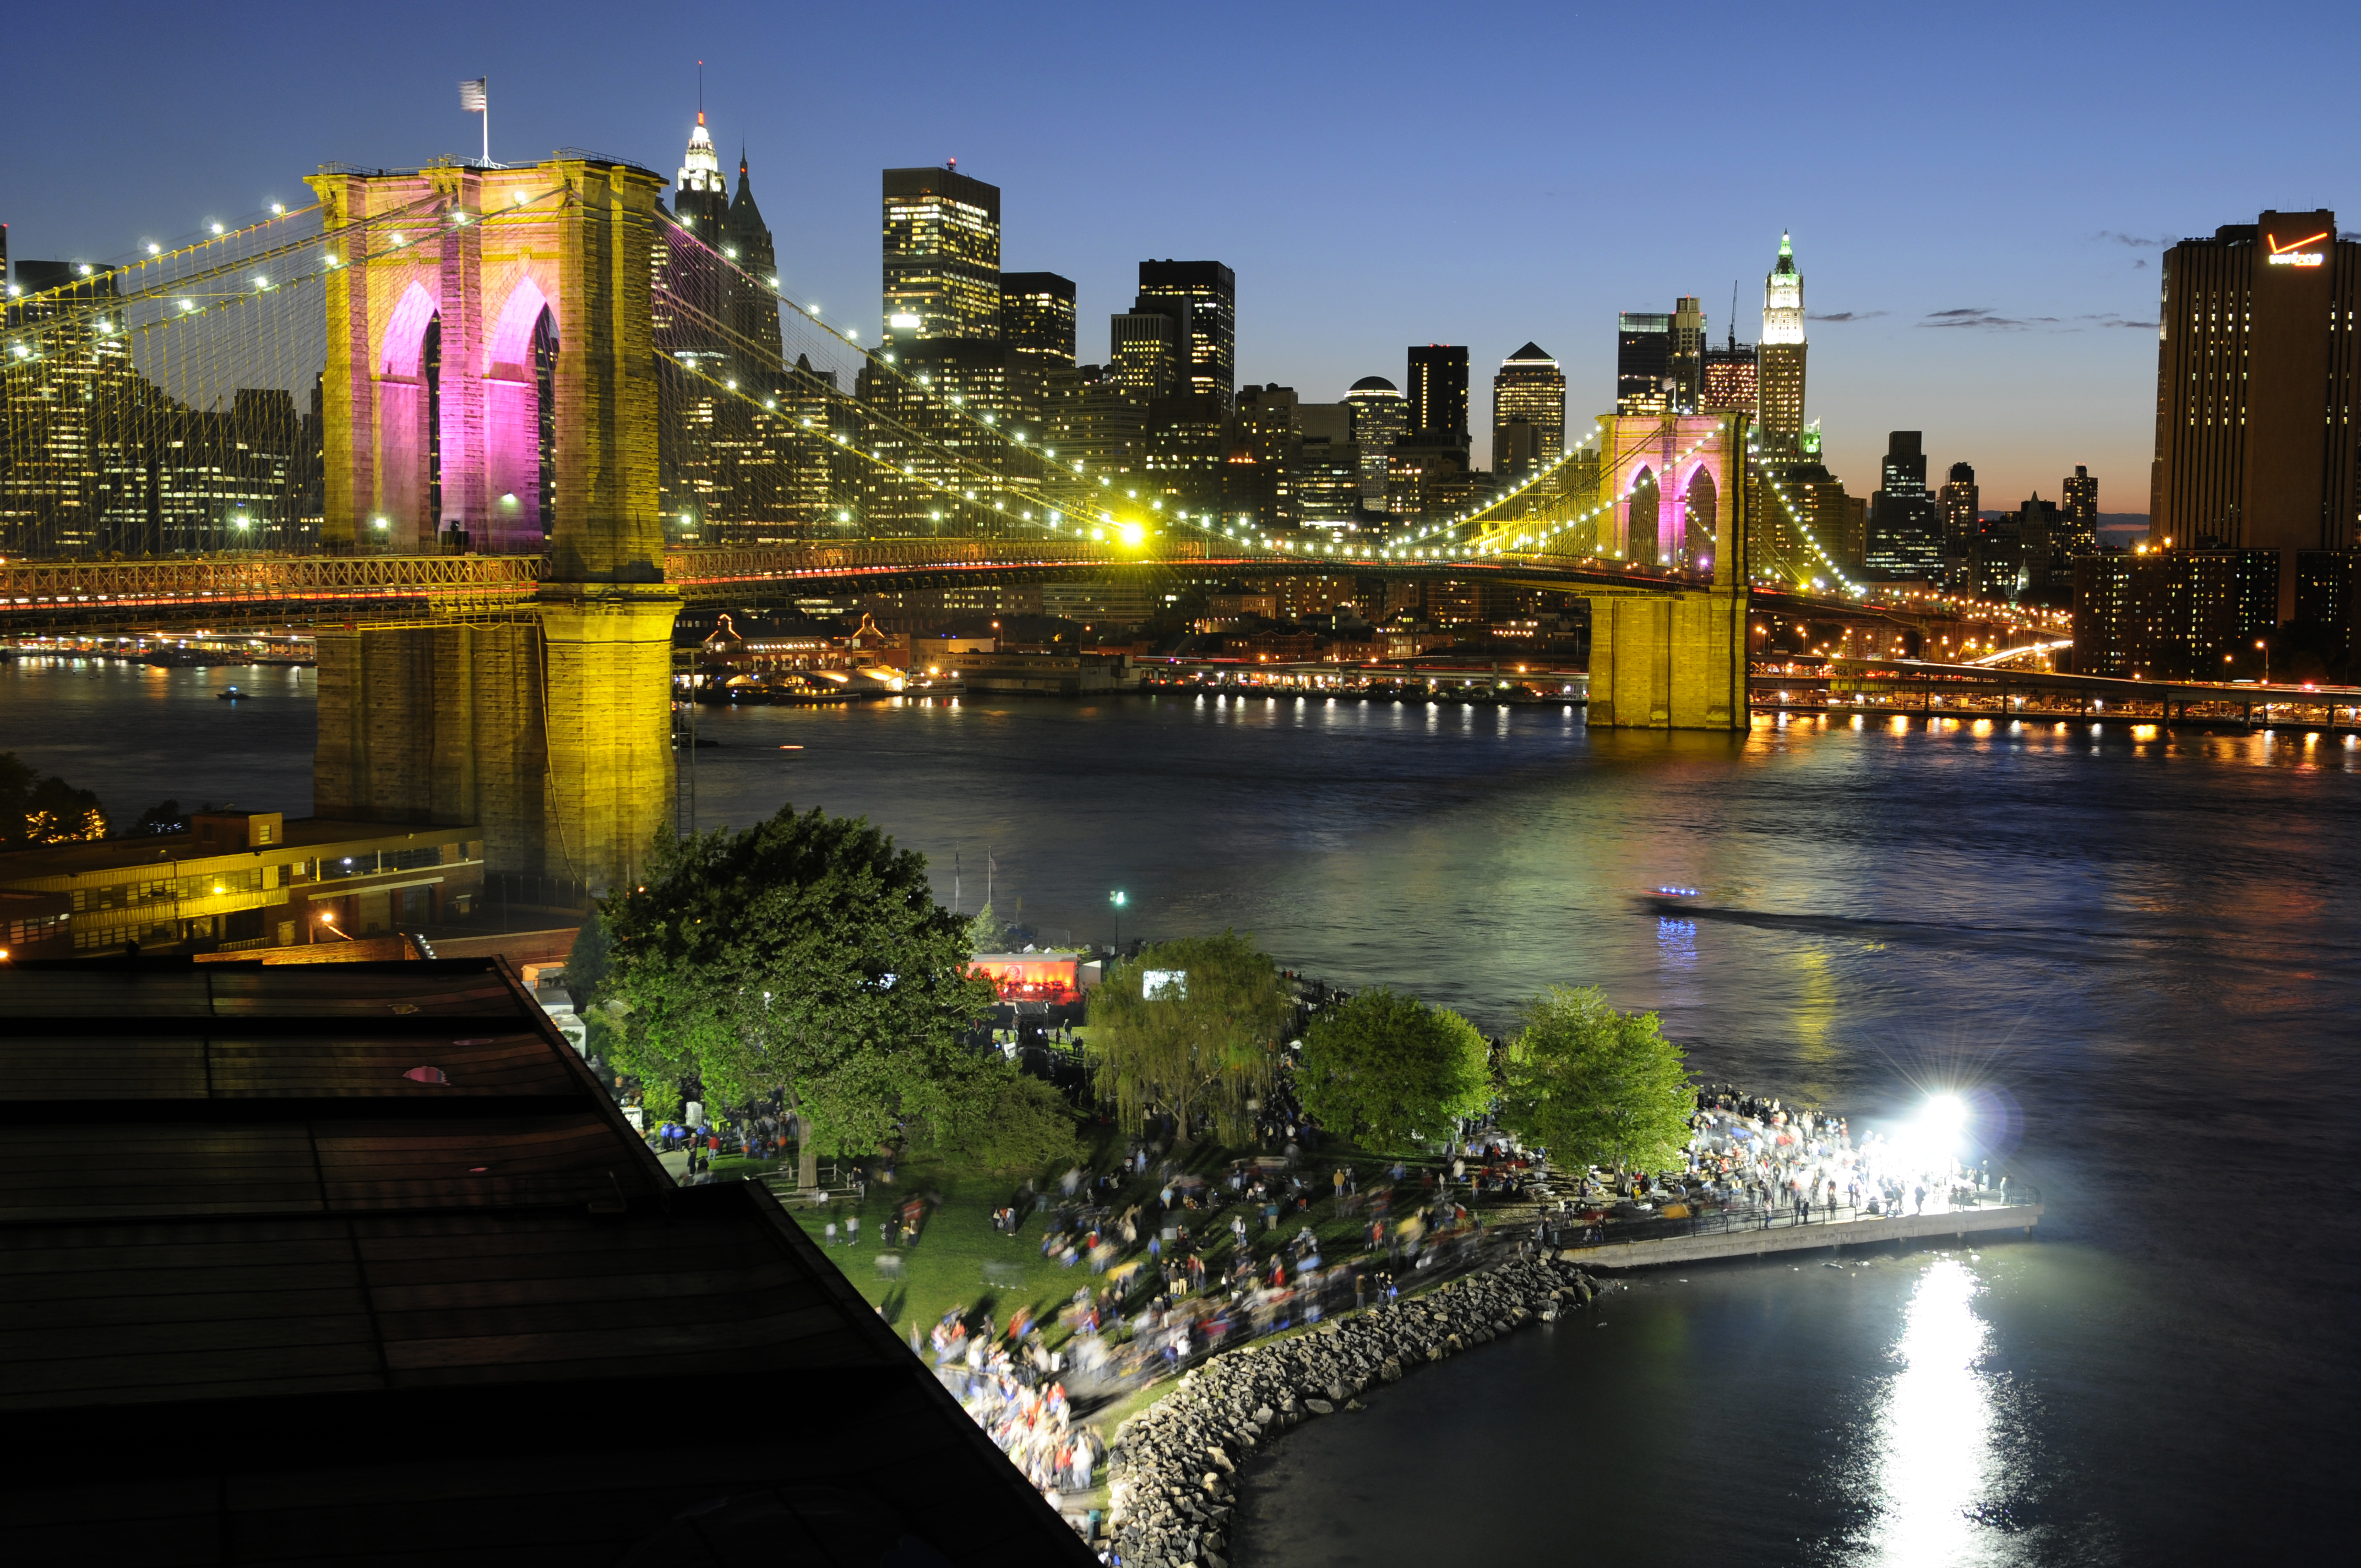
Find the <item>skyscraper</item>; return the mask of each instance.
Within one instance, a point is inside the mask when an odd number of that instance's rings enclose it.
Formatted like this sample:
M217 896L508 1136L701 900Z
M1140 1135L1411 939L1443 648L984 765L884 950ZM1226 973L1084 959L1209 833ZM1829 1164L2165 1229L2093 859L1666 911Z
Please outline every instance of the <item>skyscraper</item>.
M1001 335L1020 367L1038 376L1056 369L1071 369L1076 364L1076 285L1072 280L1050 272L1005 273L1001 275Z
M2086 466L2077 465L2072 475L2063 480L2061 486L2063 498L2061 512L2073 552L2078 555L2095 549L2098 510L2096 477L2089 474Z
M1872 499L1865 556L1867 568L1894 579L1931 579L1938 569L1942 540L1938 509L1926 486L1926 462L1919 431L1890 432L1888 450L1882 465L1883 485Z
M1758 354L1758 420L1767 443L1775 442L1793 446L1805 427L1806 336L1802 276L1795 265L1790 236L1783 232L1778 256L1765 280L1763 331Z
M1698 412L1744 412L1752 416L1758 408L1758 366L1756 346L1738 342L1732 328L1725 347L1706 349L1703 357L1703 380Z
M2167 251L2162 264L2157 431L2150 510L2152 534L2181 550L2195 546L2277 551L2279 620L2295 620L2299 552L2349 549L2356 542L2356 510L2361 510L2361 452L2356 451L2355 404L2361 400L2361 326L2354 317L2354 291L2361 286L2361 243L2339 239L2333 211L2263 212L2255 223L2224 225L2212 239L2185 239Z
M1619 414L1634 415L1659 414L1668 411L1670 402L1665 385L1671 371L1673 317L1662 313L1620 313L1618 327L1616 410Z
M1469 356L1465 345L1429 345L1408 349L1408 400L1411 434L1445 439L1464 448L1469 441Z
M1372 509L1383 510L1386 503L1389 455L1409 431L1409 400L1386 378L1372 376L1356 380L1343 399L1350 412L1351 439L1360 453L1362 500Z
M1981 532L1980 493L1973 466L1964 461L1952 464L1938 498L1943 536L1943 554L1965 560L1970 543Z
M725 224L724 257L735 265L730 290L731 323L747 367L767 379L784 370L774 240L752 193L747 160L742 150L736 188L728 204Z
M675 217L708 243L719 247L728 215L730 194L702 109L698 111L682 166L678 169L674 196Z
M1234 270L1215 260L1177 261L1141 261L1135 311L1162 311L1175 320L1183 354L1182 393L1218 397L1225 410L1235 410L1235 290Z
M887 339L906 342L946 337L998 340L1001 330L1000 266L1001 225L999 188L948 169L920 168L883 171L884 224L883 304Z
M1507 452L1509 425L1521 422L1531 427L1531 459L1535 466L1546 465L1563 455L1565 449L1565 378L1558 363L1531 341L1503 361L1495 377L1493 388L1493 470L1506 475L1513 466Z
M1695 296L1681 296L1675 303L1668 363L1673 412L1694 413L1702 408L1707 328L1700 301Z

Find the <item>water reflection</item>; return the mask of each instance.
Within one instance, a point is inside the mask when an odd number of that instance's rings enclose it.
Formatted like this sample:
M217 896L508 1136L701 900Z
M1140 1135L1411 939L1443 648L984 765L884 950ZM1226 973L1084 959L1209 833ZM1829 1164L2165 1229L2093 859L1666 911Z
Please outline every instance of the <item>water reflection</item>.
M1899 1364L1872 1426L1872 1463L1866 1469L1876 1490L1876 1516L1864 1562L1916 1568L1998 1562L1997 1540L1975 1517L1991 1500L1997 1479L1993 1435L1995 1415L1989 1379L1980 1367L1988 1347L1989 1328L1974 1309L1982 1286L1963 1260L1940 1257L1922 1273L1890 1357Z

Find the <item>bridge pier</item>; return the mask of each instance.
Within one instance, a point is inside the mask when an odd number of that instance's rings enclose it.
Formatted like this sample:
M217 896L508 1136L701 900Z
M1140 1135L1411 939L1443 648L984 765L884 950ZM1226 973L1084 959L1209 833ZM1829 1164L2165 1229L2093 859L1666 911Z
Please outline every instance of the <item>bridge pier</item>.
M1588 723L1597 727L1741 730L1749 724L1747 649L1749 598L1745 591L1716 588L1665 595L1592 595Z

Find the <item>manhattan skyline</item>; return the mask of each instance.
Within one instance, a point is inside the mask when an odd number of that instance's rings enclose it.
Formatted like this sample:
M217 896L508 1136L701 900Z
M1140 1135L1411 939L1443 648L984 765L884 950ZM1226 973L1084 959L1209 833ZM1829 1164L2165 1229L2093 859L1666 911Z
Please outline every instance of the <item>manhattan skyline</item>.
M2088 464L2107 512L2145 511L2153 441L2157 260L2161 246L2276 206L2356 208L2334 138L2297 138L2273 115L2214 126L2172 112L2171 85L2202 64L2209 92L2267 99L2284 64L2278 45L2198 37L2154 11L2076 16L1993 8L1953 23L1825 7L1784 38L1753 8L1699 7L1676 29L1522 6L1489 6L1442 38L1398 7L1312 7L1280 16L1218 5L1191 13L1236 50L1189 49L1190 71L1153 81L1194 90L1148 106L1115 67L1151 14L1036 6L1018 27L932 5L907 12L908 59L854 16L777 17L726 6L627 51L604 45L640 13L600 5L507 11L459 43L390 31L374 43L368 91L352 92L313 13L263 5L236 38L108 29L49 13L23 30L27 59L107 59L106 97L58 72L23 85L0 113L16 156L0 206L15 256L104 260L277 200L297 204L317 163L409 164L477 152L477 121L458 109L457 80L490 76L492 157L515 162L579 145L668 170L693 125L702 58L706 111L725 161L743 145L777 237L784 291L873 344L878 329L877 171L950 159L1005 192L1005 267L1074 278L1082 359L1104 358L1106 316L1128 302L1141 258L1218 258L1238 273L1238 381L1276 381L1326 402L1366 374L1402 382L1407 345L1438 341L1469 347L1475 425L1488 428L1491 370L1530 340L1565 367L1571 440L1613 400L1614 315L1700 295L1714 342L1727 337L1733 280L1741 340L1759 334L1762 278L1790 230L1813 316L1809 407L1850 488L1868 492L1890 428L1923 429L1931 466L1973 462L1989 508L2009 507ZM1679 36L1695 85L1673 95L1618 80L1614 63ZM2332 54L2361 27L2323 6L2294 21Z

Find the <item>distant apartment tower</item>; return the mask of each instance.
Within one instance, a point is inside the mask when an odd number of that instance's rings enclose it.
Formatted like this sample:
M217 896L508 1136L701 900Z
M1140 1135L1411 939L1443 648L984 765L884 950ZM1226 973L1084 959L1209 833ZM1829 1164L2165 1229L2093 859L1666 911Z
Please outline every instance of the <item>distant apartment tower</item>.
M1394 447L1405 437L1411 425L1408 398L1389 380L1378 375L1356 379L1343 400L1350 411L1350 436L1359 454L1362 500L1372 509L1384 510L1388 489L1388 459Z
M887 339L900 343L949 337L998 341L1001 332L1001 192L998 187L943 168L888 169L883 174L884 223L883 306Z
M1531 341L1502 362L1493 382L1493 471L1499 475L1519 473L1556 461L1565 453L1566 378L1557 362ZM1526 428L1521 435L1511 429L1519 424Z
M1467 444L1469 426L1469 356L1465 345L1432 345L1409 348L1407 357L1410 434Z
M2179 547L2243 548L2279 552L2278 620L2296 620L2297 553L2353 547L2361 497L2361 452L2356 452L2356 403L2361 400L2361 334L2355 318L2355 291L2361 288L2361 244L2339 239L2334 212L2263 212L2254 223L2222 226L2212 239L2185 239L2167 251L2162 264L2157 431L2151 486L2151 536Z
M1790 235L1783 233L1777 258L1765 280L1763 331L1758 352L1758 421L1767 440L1792 446L1797 443L1805 428L1806 339L1803 279L1794 261Z
M1632 415L1660 414L1670 411L1670 400L1666 384L1671 373L1673 317L1663 313L1619 313L1618 327L1616 410L1619 414Z
M1141 261L1135 312L1161 311L1174 319L1182 353L1180 394L1218 397L1225 411L1235 411L1235 285L1234 270L1215 260L1177 261Z
M1076 285L1072 280L1050 272L1001 273L1001 336L1019 367L1038 376L1076 366Z

